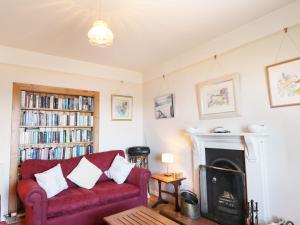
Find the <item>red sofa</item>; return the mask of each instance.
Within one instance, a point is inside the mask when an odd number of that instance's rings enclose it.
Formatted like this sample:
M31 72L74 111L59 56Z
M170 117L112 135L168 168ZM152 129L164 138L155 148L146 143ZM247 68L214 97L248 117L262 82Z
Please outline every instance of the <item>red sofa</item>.
M38 185L33 175L45 171L60 163L65 177L76 167L80 160L80 157L66 160L27 160L22 164L21 169L22 180L18 183L18 193L21 200L25 204L26 218L26 225L98 225L103 223L103 217L141 205L147 205L147 184L151 175L149 170L138 168L133 168L124 184L119 185L110 179L103 173L99 180L93 189L89 190L81 188L76 185L66 178L69 188L49 199L47 199L45 191ZM124 152L119 150L103 152L86 156L87 159L96 165L104 172L109 168L114 158L118 153L124 157Z

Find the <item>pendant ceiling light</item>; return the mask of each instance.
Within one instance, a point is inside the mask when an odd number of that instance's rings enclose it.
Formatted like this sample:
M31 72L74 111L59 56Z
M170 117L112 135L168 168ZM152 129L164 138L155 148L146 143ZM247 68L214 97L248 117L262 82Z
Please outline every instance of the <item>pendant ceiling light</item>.
M93 23L93 25L88 32L88 38L91 45L100 47L104 47L112 45L114 36L113 35L112 31L109 29L107 25L103 20L99 19ZM100 1L102 0L99 0L99 8L98 12L100 13Z

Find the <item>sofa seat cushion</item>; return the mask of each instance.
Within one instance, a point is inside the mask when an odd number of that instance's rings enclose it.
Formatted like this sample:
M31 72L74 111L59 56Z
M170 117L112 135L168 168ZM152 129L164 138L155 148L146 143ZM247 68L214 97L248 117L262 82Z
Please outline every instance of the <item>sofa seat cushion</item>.
M99 204L103 205L113 203L117 201L124 200L137 196L141 193L138 187L134 185L126 183L121 184L117 184L113 181L106 181L98 184L92 189L98 197Z
M87 208L89 208L98 204L98 199L95 193L91 190L86 189L78 187L73 187L66 190L65 190L54 197L48 199L48 218L56 217L77 211Z
M125 200L139 195L139 188L136 186L131 184L125 183L119 185L112 181L107 181L98 183L90 190L78 187L69 188L60 193L52 198L48 199L48 218L51 218L75 212L97 206L102 205L113 203L121 200Z

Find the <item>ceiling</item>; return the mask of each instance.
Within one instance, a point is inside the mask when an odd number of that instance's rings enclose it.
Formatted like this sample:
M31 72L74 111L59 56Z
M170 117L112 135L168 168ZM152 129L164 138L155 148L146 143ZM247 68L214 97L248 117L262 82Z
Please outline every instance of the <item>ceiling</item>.
M64 57L143 72L150 67L184 52L222 34L229 32L245 24L292 2L293 0L160 0L102 0L101 7L101 15L108 24L115 36L113 47L101 48L90 46L87 37L87 32L99 14L97 8L98 0L3 0L0 3L0 45L2 45L34 51L52 55Z

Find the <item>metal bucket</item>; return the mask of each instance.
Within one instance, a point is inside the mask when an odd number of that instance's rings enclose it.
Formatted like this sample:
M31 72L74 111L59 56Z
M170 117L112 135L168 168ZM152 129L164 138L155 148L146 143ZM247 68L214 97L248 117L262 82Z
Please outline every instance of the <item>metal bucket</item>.
M192 219L198 219L200 216L200 204L196 194L190 191L186 190L185 190L181 192L181 214L188 217Z

